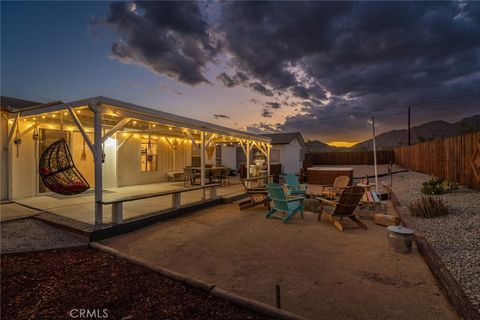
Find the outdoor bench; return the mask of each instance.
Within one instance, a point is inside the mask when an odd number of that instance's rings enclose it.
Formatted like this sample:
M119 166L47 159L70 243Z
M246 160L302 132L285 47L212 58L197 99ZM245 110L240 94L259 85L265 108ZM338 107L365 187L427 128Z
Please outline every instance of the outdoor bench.
M208 200L213 200L217 198L216 189L221 184L210 184L207 186L201 186L184 189L154 193L145 194L129 196L113 199L98 201L97 204L108 205L112 205L112 220L113 224L118 224L123 223L123 203L133 201L147 199L151 198L172 195L172 209L179 209L181 206L181 194L185 192L189 192L197 190L201 190L210 189L210 199ZM202 200L205 200L205 192L202 197Z

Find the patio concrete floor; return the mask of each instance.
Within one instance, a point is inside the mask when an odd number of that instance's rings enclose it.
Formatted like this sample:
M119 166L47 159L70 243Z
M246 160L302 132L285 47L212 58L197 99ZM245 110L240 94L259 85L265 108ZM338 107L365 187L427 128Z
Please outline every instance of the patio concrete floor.
M1 204L0 207L0 221L3 222L24 218L30 217L38 214L40 212L39 211L28 208L12 202L13 203L9 203Z
M264 219L265 210L262 206L240 212L236 203L208 208L187 216L164 222L124 235L102 241L107 245L129 255L147 260L155 264L213 284L219 287L271 305L275 305L275 284L281 285L281 301L283 309L314 319L458 319L438 288L431 273L416 248L408 255L397 254L388 249L385 227L376 225L370 220L364 220L369 230L353 229L340 232L323 217L321 222L317 222L317 216L307 212L303 221L298 214L287 225L276 219Z
M94 225L94 195L93 190L86 191L86 193L74 196L65 196L53 194L44 195L16 200L16 203L43 211L47 211L71 219L85 223L90 225ZM105 189L104 194L104 200L122 197L152 193L185 189L183 182L164 182L158 183ZM128 202L123 204L124 220L136 218L151 213L169 209L172 204L172 196L164 196ZM244 189L238 180L233 179L230 185L222 186L217 189L217 196L224 197L232 196L243 193ZM181 193L181 205L191 204L200 201L202 196L202 190ZM104 213L103 222L107 224L111 223L111 205L104 205ZM206 192L208 199L209 193L208 188Z

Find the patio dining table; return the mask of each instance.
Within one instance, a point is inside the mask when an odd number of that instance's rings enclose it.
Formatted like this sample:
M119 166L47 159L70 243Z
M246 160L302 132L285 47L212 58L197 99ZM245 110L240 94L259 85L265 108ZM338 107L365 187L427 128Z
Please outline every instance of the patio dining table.
M211 176L212 177L215 170L221 170L230 169L229 167L221 166L216 166L212 167L206 167L205 170L205 178L211 180ZM200 175L201 171L201 167L190 167L188 168L193 169L195 174L193 178L192 184L199 184L201 183L197 183L197 174ZM214 183L211 181L209 181L209 183ZM228 171L227 176L229 173Z

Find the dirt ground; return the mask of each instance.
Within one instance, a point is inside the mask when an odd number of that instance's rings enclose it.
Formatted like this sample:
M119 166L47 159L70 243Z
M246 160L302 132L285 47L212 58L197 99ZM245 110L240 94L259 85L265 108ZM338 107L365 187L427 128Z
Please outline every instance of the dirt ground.
M81 318L80 309L89 310L94 316L82 317L90 319L169 319L173 320L194 319L200 320L207 319L268 319L265 317L237 307L228 302L201 291L186 287L178 282L167 279L152 271L100 251L85 247L73 249L60 249L14 254L2 255L1 264L2 269L1 286L2 302L1 307L2 319L64 319Z
M323 217L320 223L312 213L307 213L302 221L298 215L285 225L280 220L264 218L265 208L259 207L239 212L237 204L229 204L206 209L195 214L152 226L135 232L105 241L105 244L130 255L150 261L158 265L213 284L236 293L271 305L275 305L275 284L281 285L281 303L283 309L314 319L458 319L435 283L433 277L416 248L408 255L396 254L388 249L385 228L366 220L369 230L353 229L340 232Z

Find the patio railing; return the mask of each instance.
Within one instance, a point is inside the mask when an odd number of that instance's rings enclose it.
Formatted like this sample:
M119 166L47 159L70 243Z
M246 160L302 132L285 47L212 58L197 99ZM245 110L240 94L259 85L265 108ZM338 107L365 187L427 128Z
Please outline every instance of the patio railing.
M214 200L217 198L216 189L221 184L211 184L207 186L201 186L184 189L169 191L154 193L131 196L113 199L108 200L98 201L99 204L106 205L112 205L112 220L113 224L119 224L123 223L123 203L133 201L165 196L172 195L172 204L171 209L177 209L181 208L181 194L185 192L190 192L192 191L209 189L209 200ZM205 201L205 192L202 198Z

